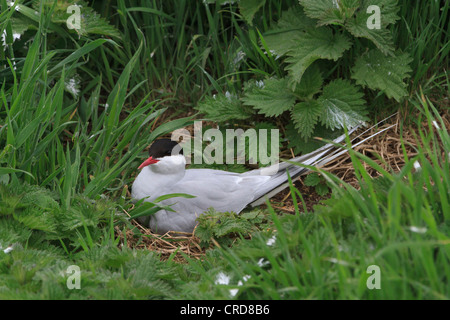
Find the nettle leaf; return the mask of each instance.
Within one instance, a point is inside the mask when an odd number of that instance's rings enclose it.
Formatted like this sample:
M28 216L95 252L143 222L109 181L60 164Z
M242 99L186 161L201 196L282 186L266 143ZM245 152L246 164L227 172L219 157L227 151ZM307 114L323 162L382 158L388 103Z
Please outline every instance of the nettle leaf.
M295 127L304 139L310 138L318 121L323 110L323 106L319 102L315 100L300 102L295 105L291 113L292 118L295 124Z
M396 0L364 0L358 12L352 18L347 20L345 27L350 33L356 37L360 37L368 39L374 43L383 53L393 55L393 40L391 32L387 29L388 25L395 23L399 18L397 14L399 8ZM380 10L380 28L369 29L368 22L374 14L371 10L367 13L369 6L377 6Z
M31 27L33 26L33 25L28 18L24 17L15 17L10 19L13 33L14 37L14 40L18 38L26 31Z
M322 180L320 176L317 172L313 172L309 174L308 174L304 180L305 185L308 186L315 186L322 182Z
M393 98L397 101L400 102L402 98L408 95L407 89L407 85L404 81L404 79L409 77L409 72L411 72L409 64L413 59L406 53L397 53L393 56L387 56L378 50L375 49L370 51L358 58L352 70L352 78L355 79L357 84L371 89L383 91L389 98Z
M323 83L323 78L321 73L319 69L316 65L312 65L304 73L300 82L296 87L295 92L299 97L304 98L311 98L315 94L321 91Z
M286 68L289 72L291 80L290 85L294 88L301 79L305 71L313 62L319 59L327 59L335 61L342 57L343 53L351 47L350 39L345 35L341 33L333 34L333 29L326 27L321 27L309 31L302 36L302 38L297 41L296 47L289 51L286 61L289 64Z
M343 24L345 20L345 16L343 10L341 10L339 1L335 0L299 0L299 2L304 8L306 15L312 18L319 20L318 25L337 24Z
M80 8L80 28L73 29L80 35L98 34L116 38L121 38L119 31L106 20L102 17L84 1L78 1L74 3L71 1L59 1L58 0L51 17L51 21L55 23L65 24L70 23L69 17L73 14L67 11L68 7L75 4L76 5ZM44 8L51 8L54 1L44 0ZM35 1L32 6L36 11L40 10L40 1Z
M315 185L315 190L319 196L324 196L328 194L330 190L329 189L326 183L321 183L316 186Z
M365 106L365 102L362 98L364 94L348 80L336 79L323 88L323 94L319 97L318 101L323 107L321 118L321 122L328 128L333 130L356 125L361 121L367 120Z
M288 89L288 78L278 79L273 78L265 80L264 84L250 88L252 90L245 90L245 94L242 100L245 105L253 106L254 108L258 109L260 114L271 117L279 115L286 111L291 109L295 102L296 98L293 92Z
M392 35L390 31L384 28L378 29L369 29L367 26L367 22L368 16L364 13L359 13L356 17L350 20L346 24L346 28L352 35L356 37L360 37L368 39L373 43L374 43L379 50L386 54L392 54L394 45Z
M380 8L381 22L381 28L386 27L391 24L395 24L394 23L401 18L397 14L400 8L398 5L398 0L363 0L361 5L362 11L367 13L367 8L370 6L377 6ZM367 15L372 15L371 11Z
M240 0L238 4L239 4L239 6L240 12L246 21L249 25L252 25L253 18L255 14L260 8L264 6L265 2L265 0Z
M209 120L218 121L226 121L231 119L240 120L246 119L250 117L252 113L249 109L244 107L238 97L235 95L227 92L225 95L223 94L214 95L213 97L206 97L203 101L199 103L196 109L207 116Z
M300 6L296 6L291 8L283 13L275 28L264 34L264 39L269 49L275 54L280 56L285 55L288 51L297 46L297 41L303 37L307 30L313 30L316 26L316 20L307 17Z

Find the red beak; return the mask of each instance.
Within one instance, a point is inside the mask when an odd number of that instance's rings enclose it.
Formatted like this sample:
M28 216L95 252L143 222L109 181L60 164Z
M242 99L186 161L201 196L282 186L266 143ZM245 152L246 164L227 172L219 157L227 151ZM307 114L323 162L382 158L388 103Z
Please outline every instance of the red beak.
M149 165L154 164L160 161L161 160L153 159L151 156L143 162L138 168L139 169L141 169Z

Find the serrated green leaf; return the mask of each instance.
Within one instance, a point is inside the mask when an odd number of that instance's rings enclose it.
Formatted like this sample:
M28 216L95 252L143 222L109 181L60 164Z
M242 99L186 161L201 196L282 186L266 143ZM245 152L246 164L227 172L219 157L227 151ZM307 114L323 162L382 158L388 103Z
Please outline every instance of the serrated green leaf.
M350 33L356 37L360 37L368 39L374 43L380 51L386 54L393 54L393 48L394 46L391 32L387 28L388 25L395 23L399 18L397 15L399 8L396 0L364 0L359 10L352 18L347 20L345 26ZM367 9L372 5L380 8L380 29L370 29L368 26L368 22L374 13Z
M397 14L400 8L398 5L398 0L362 0L361 11L366 13L368 16L372 15L372 12L367 13L369 6L376 6L380 8L381 22L381 28L386 28L388 25L393 24L401 18Z
M295 88L296 84L300 82L303 75L307 68L315 61L319 59L327 59L335 61L341 57L342 57L343 53L351 47L350 39L345 35L341 33L337 33L333 34L333 30L327 27L321 27L309 31L303 34L302 38L297 41L295 48L292 48L287 54L289 57L285 60L289 65L285 68L289 70L290 80L290 87Z
M361 121L367 120L365 106L365 101L362 99L363 95L356 86L354 86L349 80L336 79L323 88L323 94L319 97L318 101L323 107L323 111L321 115L321 122L327 127L333 130L356 125Z
M318 26L332 24L343 25L347 19L351 17L357 10L360 7L361 1L359 0L299 0L300 4L304 7L305 12L307 16L318 20Z
M315 100L310 101L302 102L295 105L291 113L292 118L299 133L305 139L310 138L316 124L323 110L323 106L319 102Z
M323 79L321 73L319 69L316 65L312 65L304 73L300 82L296 87L295 92L299 97L304 98L310 98L317 93L320 92L323 84Z
M249 109L244 107L241 102L236 95L231 94L227 93L226 95L222 94L218 94L212 97L206 97L203 101L199 103L196 109L207 116L208 119L215 121L225 121L233 119L237 120L241 120L246 119L250 117L252 113Z
M19 17L21 16L17 17L11 18L11 24L13 33L17 36L17 35L21 35L26 31L27 31L30 26L32 26L32 25L29 20L26 19L26 17Z
M319 196L324 196L328 194L329 193L329 189L327 185L325 183L321 183L315 186L315 190Z
M245 106L246 105L252 106L259 110L259 113L270 117L277 116L286 111L291 109L295 102L296 98L292 91L288 89L288 78L278 79L271 79L265 80L264 84L259 87L255 87L251 90L247 90L242 100Z
M265 0L240 0L238 4L239 4L239 6L240 12L246 21L249 25L252 25L253 18L256 12L265 4Z
M337 24L343 24L345 18L340 8L338 1L326 0L299 0L299 2L304 8L306 15L312 18L319 20L318 25Z
M392 35L387 29L369 29L366 24L367 22L367 18L364 14L360 14L354 18L350 20L346 23L346 28L353 36L358 37L369 39L381 51L386 54L392 54L394 45Z
M306 16L300 6L296 6L291 8L283 13L275 28L265 33L264 38L268 47L272 52L274 54L280 56L285 55L286 53L297 45L297 41L301 38L306 31L316 28L316 21Z
M77 1L75 5L79 6L81 14L80 19L80 27L75 29L71 29L79 35L98 34L116 38L120 38L120 33L116 28L109 24L109 22L98 14L84 1ZM64 24L65 28L68 21L70 22L69 18L73 13L67 11L68 7L75 4L71 1L58 1L51 16L51 21L54 23ZM44 0L44 9L52 7L54 1ZM34 1L33 7L36 11L40 10L40 1Z
M352 78L356 80L356 83L364 87L383 91L389 98L393 98L397 101L401 101L402 98L408 95L407 89L407 85L404 81L404 79L409 77L409 72L411 72L409 64L413 59L406 53L398 53L393 56L386 56L378 50L374 49L358 58L352 70Z
M306 186L314 186L318 185L321 181L321 179L318 173L317 172L313 172L313 173L307 175L303 182L304 182Z

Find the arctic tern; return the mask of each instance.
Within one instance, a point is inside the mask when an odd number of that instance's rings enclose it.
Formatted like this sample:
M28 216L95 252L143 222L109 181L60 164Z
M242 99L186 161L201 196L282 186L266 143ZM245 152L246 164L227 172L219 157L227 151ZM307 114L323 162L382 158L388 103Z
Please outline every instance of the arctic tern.
M140 172L133 183L131 196L136 201L143 198L150 202L163 195L177 193L191 194L194 198L175 197L164 200L158 203L169 207L176 212L162 209L149 217L139 218L139 221L149 227L154 232L163 234L169 231L192 232L197 224L197 217L212 207L219 212L227 212L232 211L239 213L248 206L258 206L288 186L288 172L291 178L294 179L310 170L293 163L315 166L322 165L346 151L336 147L332 144L327 144L311 153L294 158L287 162L281 162L271 166L276 170L257 169L242 173L236 173L219 170L205 169L186 169L186 160L179 144L169 139L162 139L154 141L149 150L149 157L139 166ZM345 138L345 134L334 140L334 143L341 143ZM348 135L356 130L358 126L349 130Z

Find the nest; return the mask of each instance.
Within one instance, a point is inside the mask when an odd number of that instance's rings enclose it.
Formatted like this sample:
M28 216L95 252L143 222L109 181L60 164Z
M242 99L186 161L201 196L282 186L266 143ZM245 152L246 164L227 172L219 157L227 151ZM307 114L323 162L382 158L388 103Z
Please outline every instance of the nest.
M152 251L160 254L162 260L172 259L177 262L186 262L184 255L186 255L192 258L201 259L204 255L207 249L201 247L199 238L195 236L195 229L194 233L176 232L172 231L162 234L153 233L150 229L139 224L136 220L132 220L131 224L141 232L137 236L133 230L127 229L125 232L117 227L115 228L116 236L120 237L119 245L122 246L126 245L129 248L142 249Z

